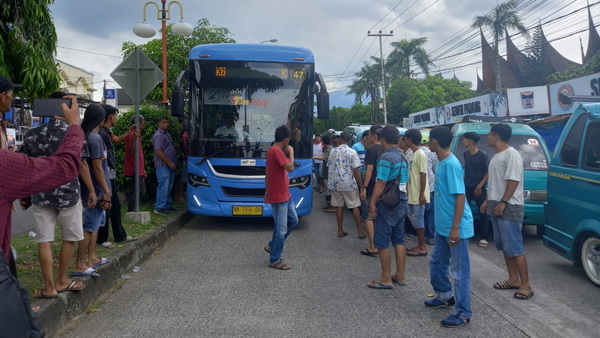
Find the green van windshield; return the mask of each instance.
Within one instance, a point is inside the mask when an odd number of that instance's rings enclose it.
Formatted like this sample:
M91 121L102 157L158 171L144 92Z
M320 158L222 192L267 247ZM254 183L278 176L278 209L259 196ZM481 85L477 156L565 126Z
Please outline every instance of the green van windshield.
M512 135L509 144L519 152L523 159L523 170L533 170L548 171L548 161L543 148L539 139L530 135ZM487 145L487 134L480 134L480 139L477 145L479 149L487 153L490 160L495 153L495 150ZM464 153L466 150L462 143L462 135L456 147L455 154L464 167Z

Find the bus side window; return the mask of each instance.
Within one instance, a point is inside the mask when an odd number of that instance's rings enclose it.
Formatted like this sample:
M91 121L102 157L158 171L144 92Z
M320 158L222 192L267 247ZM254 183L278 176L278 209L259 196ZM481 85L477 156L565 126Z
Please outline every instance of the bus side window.
M586 133L584 147L585 145L584 160L584 168L598 171L600 168L600 122L594 122L589 124Z
M562 163L566 166L577 167L579 162L579 158L580 146L587 117L587 114L581 114L577 120L570 131L564 143L563 147L561 151L561 157Z

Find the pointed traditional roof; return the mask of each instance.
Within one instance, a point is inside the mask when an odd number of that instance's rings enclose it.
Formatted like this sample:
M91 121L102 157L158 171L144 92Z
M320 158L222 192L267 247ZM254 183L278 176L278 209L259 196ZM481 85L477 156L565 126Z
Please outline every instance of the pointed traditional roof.
M483 92L485 89L484 83L482 79L480 77L478 73L477 74L477 84L476 91L479 93Z
M600 37L595 27L591 14L590 8L588 5L588 12L589 34L587 50L584 59L584 63L593 57L600 49Z
M508 31L505 31L507 47L507 60L513 69L517 70L519 72L524 72L527 59L526 55L521 52L516 46L513 42L508 33Z
M482 45L482 57L483 79L483 84L486 89L498 90L501 88L496 88L496 79L497 59L500 58L500 70L502 86L506 88L515 88L521 86L517 75L508 61L498 55L495 51L489 44L485 38L482 31L480 30Z
M541 33L543 61L546 67L548 67L555 72L562 72L571 67L576 66L581 66L580 64L572 61L564 57L557 51L552 46L547 39L540 24L539 28Z

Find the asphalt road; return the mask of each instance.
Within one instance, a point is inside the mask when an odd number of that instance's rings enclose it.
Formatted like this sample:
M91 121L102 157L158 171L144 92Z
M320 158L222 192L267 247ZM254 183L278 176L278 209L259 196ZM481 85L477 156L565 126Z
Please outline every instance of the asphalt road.
M429 309L422 305L432 291L429 282L428 258L408 258L406 273L408 286L385 290L367 289L366 284L380 273L378 259L358 255L368 242L358 239L350 214L345 215L345 229L351 236L336 238L335 215L321 212L323 194L315 194L315 212L302 218L298 228L288 239L284 253L285 259L292 267L292 271L278 271L267 268L268 256L262 249L271 235L272 221L255 219L227 219L196 217L135 273L118 289L97 305L97 311L90 313L71 323L62 334L68 337L193 337L226 336L295 337L332 336L363 337L374 336L523 337L597 337L600 330L600 290L587 280L582 270L545 248L534 235L534 228L525 236L526 250L535 297L526 301L512 299L513 292L494 290L491 285L506 277L502 256L493 247L479 248L473 240L470 247L472 278L472 309L474 313L471 324L458 329L443 328L438 322L450 314L451 309Z

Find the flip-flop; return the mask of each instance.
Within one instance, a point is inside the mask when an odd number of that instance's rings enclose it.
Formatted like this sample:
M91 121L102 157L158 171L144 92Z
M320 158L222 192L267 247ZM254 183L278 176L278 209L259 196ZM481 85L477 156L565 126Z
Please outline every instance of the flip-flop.
M63 289L57 290L58 293L60 293L68 291L80 291L84 289L85 289L86 285L80 282L76 281L72 281L67 287ZM82 285L81 287L75 287L78 283Z
M369 284L366 285L370 288L377 289L393 289L393 285L386 285L375 280L374 280L370 282L376 284L374 285L369 283Z
M368 236L365 235L361 235L363 236L359 236L359 239L364 239Z
M107 258L102 258L101 257L100 262L97 263L91 266L93 267L91 268L95 269L110 262L111 261Z
M349 234L345 232L341 234L338 234L338 237L344 237L348 235Z
M372 252L367 249L369 248L362 250L361 249L360 254L367 256L373 257L377 257L378 253L379 252Z
M401 283L397 280L393 278L392 279L393 284L396 284L400 286L407 286L407 283Z
M406 256L417 257L425 257L427 256L427 252L407 251L409 252L405 253L408 255Z
M94 269L90 267L89 269L88 267L85 271L81 272L73 272L72 271L71 276L76 277L85 276L96 277L100 277L100 273L99 275Z
M59 295L51 296L47 296L43 294L43 290L38 290L33 296L34 298L39 299L50 299L55 298Z
M516 299L523 300L527 300L533 297L535 292L520 288L519 288L517 292L516 291L513 297Z
M270 268L278 270L290 270L291 268L290 266L286 264L281 260L278 261L274 263L271 263L267 266Z
M506 280L504 281L499 281L493 285L493 289L504 290L514 289L517 290L521 288L518 286L510 286Z

